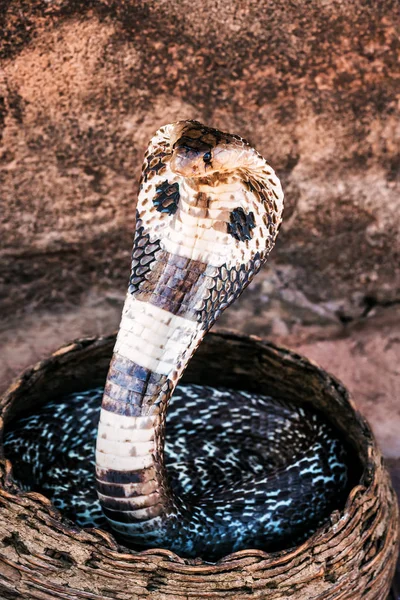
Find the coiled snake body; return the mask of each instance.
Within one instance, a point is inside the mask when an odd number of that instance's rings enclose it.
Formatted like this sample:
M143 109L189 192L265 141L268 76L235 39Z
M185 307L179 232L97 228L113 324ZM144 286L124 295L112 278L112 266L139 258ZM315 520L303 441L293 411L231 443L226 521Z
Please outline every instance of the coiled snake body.
M218 315L241 293L264 262L275 241L283 208L283 195L278 178L262 157L244 139L205 127L196 121L185 121L162 127L152 139L146 154L139 196L130 283L99 414L100 392L95 390L45 406L41 412L15 425L6 440L7 457L21 460L30 473L24 476L25 484L47 492L58 506L82 525L100 524L104 514L111 529L127 543L137 547L163 546L186 556L201 556L212 560L231 551L249 547L278 549L301 541L327 519L330 512L345 500L347 481L346 452L338 436L320 415L283 401L244 392L195 386L180 386L173 395L167 418L167 441L164 445L167 406L187 363ZM99 417L95 478L92 469L92 446ZM94 478L102 513L94 493Z

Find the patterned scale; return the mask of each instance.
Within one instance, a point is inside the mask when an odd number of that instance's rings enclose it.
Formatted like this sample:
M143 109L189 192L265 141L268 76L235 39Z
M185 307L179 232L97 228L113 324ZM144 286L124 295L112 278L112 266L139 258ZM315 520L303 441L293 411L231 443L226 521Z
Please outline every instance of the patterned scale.
M168 475L174 492L184 503L195 504L197 509L191 523L198 523L207 542L203 549L209 560L215 560L227 552L249 546L273 551L301 542L326 520L332 510L343 505L348 489L347 454L338 436L316 413L272 398L244 392L193 385L180 385L175 392L168 411L165 451ZM6 433L5 444L6 456L13 461L15 478L23 489L45 493L64 515L81 526L108 528L96 495L94 447L103 390L99 388L76 394L47 404L34 414L16 421ZM214 540L214 549L209 552L209 542ZM177 538L175 548L183 550ZM193 554L186 540L188 556ZM302 475L299 486L299 471Z

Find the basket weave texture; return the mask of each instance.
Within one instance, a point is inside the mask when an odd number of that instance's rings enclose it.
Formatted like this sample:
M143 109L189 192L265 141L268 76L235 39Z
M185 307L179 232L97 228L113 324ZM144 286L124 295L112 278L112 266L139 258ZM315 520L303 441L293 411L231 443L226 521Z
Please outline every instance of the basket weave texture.
M5 456L0 463L0 599L135 600L150 598L156 600L222 598L284 600L384 600L388 597L398 551L398 510L396 498L380 452L368 424L355 408L344 387L319 367L298 355L253 337L243 337L228 333L210 333L190 363L184 377L187 382L226 386L273 395L312 405L325 413L331 422L342 431L353 448L362 472L342 511L335 511L328 522L301 546L272 554L250 549L234 553L213 564L181 558L170 551L158 549L135 553L117 544L109 533L98 530L81 530L65 520L44 496L36 493L22 493L12 482L12 466ZM12 418L54 397L104 383L115 337L78 340L61 349L23 374L7 391L0 402L0 433Z

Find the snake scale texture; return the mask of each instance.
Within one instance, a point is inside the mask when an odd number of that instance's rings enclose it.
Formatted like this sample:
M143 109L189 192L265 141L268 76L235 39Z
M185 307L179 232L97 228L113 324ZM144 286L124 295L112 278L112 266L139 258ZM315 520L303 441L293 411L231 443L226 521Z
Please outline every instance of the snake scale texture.
M279 180L264 158L239 136L227 134L194 121L182 121L162 127L152 139L146 152L138 200L130 282L114 351L104 390L92 390L47 404L34 415L21 419L8 431L5 444L7 457L15 463L15 472L24 487L46 492L58 508L82 526L107 526L128 545L137 548L162 546L185 556L215 560L230 552L248 547L276 550L301 542L328 519L330 512L344 503L348 486L347 451L339 436L319 414L285 400L246 392L189 385L176 386L189 360L219 314L237 298L259 270L274 244L282 218L283 194ZM94 462L94 443L98 424L96 455Z

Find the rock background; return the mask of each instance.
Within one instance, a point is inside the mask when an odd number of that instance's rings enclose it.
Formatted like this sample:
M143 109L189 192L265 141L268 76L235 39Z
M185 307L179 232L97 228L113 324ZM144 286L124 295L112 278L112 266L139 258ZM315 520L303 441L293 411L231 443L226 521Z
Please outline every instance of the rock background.
M0 327L3 338L0 385L3 389L17 372L68 340L83 334L106 333L117 326L128 277L137 188L142 158L148 139L162 123L191 117L247 137L266 157L280 175L286 194L285 222L268 266L217 325L264 336L299 349L345 381L371 422L392 465L396 481L400 481L400 360L400 152L399 17L397 0L343 2L334 0L275 3L267 0L141 1L3 0L0 91L0 211L1 233L0 270Z
M305 304L318 318L347 320L361 316L375 303L389 304L400 298L400 228L399 193L400 145L398 57L400 46L396 24L397 1L343 3L336 1L294 3L246 2L210 1L157 2L10 2L5 15L5 33L2 44L1 117L2 128L1 165L2 265L3 317L36 309L77 306L92 287L121 290L126 286L137 186L143 152L156 127L173 120L192 117L245 136L269 159L281 177L286 193L285 227L263 280L273 277L276 296ZM254 303L263 298L252 288Z

